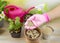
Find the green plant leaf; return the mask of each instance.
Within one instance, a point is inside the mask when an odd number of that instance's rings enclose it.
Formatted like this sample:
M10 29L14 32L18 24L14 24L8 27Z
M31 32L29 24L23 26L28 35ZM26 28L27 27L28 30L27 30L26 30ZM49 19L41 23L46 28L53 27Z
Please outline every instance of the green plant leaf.
M5 20L9 22L8 19L8 17L6 15L4 19Z
M0 18L0 21L2 21L2 18Z
M15 30L18 30L21 26L20 18L18 17L16 17L15 24Z
M37 10L36 12L36 9L34 9L29 12L32 14L36 14Z
M1 8L3 12L4 8L7 4L7 2L6 1L2 1L2 4L0 8Z
M43 13L42 10L37 10L37 14L42 14Z
M8 28L9 30L13 30L14 28L14 22L10 19L8 19L9 23L9 27Z
M1 0L0 1L0 15L1 13L4 9L4 8L7 4L7 1Z
M48 11L48 8L46 3L44 6L44 10L47 11Z
M9 28L8 27L9 31L14 30L14 25L12 24L8 26L10 27Z
M9 28L7 29L11 30L14 30L15 31L19 30L22 25L21 21L20 23L20 18L18 17L16 17L15 21L14 21L10 19L8 19L9 23Z
M8 19L8 20L10 23L14 21L12 19Z
M33 9L29 12L32 14L42 14L47 11L48 11L48 5L46 3L38 6L36 6L38 7Z
M3 11L0 11L0 15L2 12Z

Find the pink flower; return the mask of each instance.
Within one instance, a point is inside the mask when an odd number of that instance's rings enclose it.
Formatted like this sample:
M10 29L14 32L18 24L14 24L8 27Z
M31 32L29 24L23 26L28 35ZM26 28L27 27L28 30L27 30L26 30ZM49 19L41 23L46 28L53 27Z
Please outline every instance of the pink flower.
M44 23L49 21L49 18L47 14L39 15L41 14L34 14L34 15L27 19L26 23L25 24L25 28L28 29L34 29L38 27ZM29 21L31 21L34 25L33 26L29 26Z

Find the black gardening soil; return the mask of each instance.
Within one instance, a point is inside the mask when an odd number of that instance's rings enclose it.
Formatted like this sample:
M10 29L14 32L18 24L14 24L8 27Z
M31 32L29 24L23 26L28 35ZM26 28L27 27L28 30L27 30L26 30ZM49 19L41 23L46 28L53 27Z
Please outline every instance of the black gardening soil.
M20 38L21 36L21 29L20 27L20 31L16 33L14 30L11 34L11 31L10 33L13 38Z

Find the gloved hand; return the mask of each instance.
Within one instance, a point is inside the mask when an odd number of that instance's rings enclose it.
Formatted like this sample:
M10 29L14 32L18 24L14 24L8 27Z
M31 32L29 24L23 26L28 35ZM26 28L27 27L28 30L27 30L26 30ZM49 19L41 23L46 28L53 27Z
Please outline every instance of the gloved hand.
M38 27L44 23L49 21L49 16L46 14L41 14L43 15L38 14L34 14L34 15L27 19L27 20L25 24L25 29L34 29ZM33 24L33 25L32 26L32 24Z

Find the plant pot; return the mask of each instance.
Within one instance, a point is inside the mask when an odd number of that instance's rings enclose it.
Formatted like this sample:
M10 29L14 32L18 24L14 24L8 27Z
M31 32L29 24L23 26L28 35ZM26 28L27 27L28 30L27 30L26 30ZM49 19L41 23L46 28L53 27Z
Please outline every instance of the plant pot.
M10 31L11 36L14 38L20 38L21 36L21 27L20 29L16 34L16 31Z
M31 13L27 14L26 14L24 18L24 22L26 22L26 21L29 17L33 15L34 14L29 14Z
M4 20L0 21L0 28L3 27L4 23Z
M26 33L27 30L24 31L24 33L27 43L39 43L39 40L41 36L41 32L40 29L37 28L36 30L39 32L39 36L37 38L33 39L28 37Z
M49 39L50 39L51 34L55 31L54 30L51 26L46 26L41 30L42 32L42 38L46 40Z

